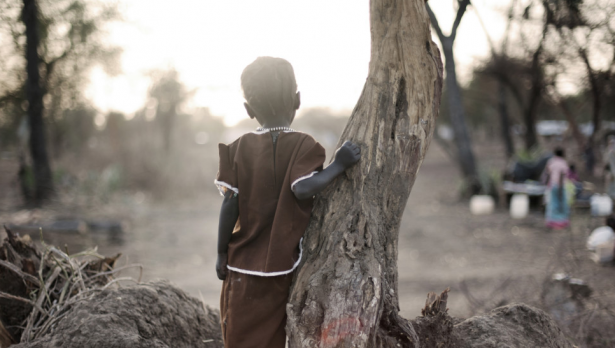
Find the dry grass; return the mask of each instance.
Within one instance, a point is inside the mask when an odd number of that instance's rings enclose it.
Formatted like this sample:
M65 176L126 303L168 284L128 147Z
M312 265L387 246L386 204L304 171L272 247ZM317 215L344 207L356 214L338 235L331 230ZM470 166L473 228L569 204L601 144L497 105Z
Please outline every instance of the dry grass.
M3 245L4 250L11 250L4 255L13 255L12 260L0 260L0 266L11 272L28 284L28 298L0 291L0 297L13 301L28 303L32 309L22 325L21 342L29 342L48 333L68 312L71 307L79 301L86 300L98 292L117 285L122 281L141 282L142 266L137 264L114 268L115 263L121 254L111 257L105 257L99 254L95 248L71 255L53 246L43 244L43 249L41 253L23 252L35 250L27 237L21 238L5 228L9 239ZM127 277L118 277L119 273L129 268L137 268L141 271L137 280ZM24 264L39 264L35 272L22 271Z

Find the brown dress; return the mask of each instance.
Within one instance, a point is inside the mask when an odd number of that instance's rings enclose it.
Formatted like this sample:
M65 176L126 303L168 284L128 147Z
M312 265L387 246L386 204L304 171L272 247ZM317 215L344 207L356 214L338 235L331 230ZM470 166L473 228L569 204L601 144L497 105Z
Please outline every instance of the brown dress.
M239 203L239 218L230 240L228 254L228 274L223 286L221 297L221 315L223 335L226 348L266 347L285 347L285 328L286 316L285 309L293 271L300 262L300 241L309 221L313 199L297 200L292 191L292 186L297 182L308 177L321 170L325 159L325 150L311 136L300 132L280 132L275 146L269 132L252 132L244 135L229 145L219 144L220 162L218 175L215 182L222 191L230 189L238 193Z

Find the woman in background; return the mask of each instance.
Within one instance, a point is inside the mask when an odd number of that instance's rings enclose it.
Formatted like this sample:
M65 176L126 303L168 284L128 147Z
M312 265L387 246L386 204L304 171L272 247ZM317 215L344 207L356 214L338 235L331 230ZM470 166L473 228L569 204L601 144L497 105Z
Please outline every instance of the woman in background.
M569 168L568 164L564 158L564 149L557 147L554 152L554 156L546 163L545 172L547 180L547 190L545 191L546 209L546 226L553 229L562 229L569 226L570 206L567 198L565 181L569 173Z

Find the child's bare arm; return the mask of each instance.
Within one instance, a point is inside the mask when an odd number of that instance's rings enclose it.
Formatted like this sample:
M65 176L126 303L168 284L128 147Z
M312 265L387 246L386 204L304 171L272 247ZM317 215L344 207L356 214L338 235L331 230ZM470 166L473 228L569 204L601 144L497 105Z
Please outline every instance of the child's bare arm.
M292 188L294 194L297 199L301 200L309 198L319 193L327 187L333 180L347 169L357 163L360 159L360 146L347 141L336 151L334 161L322 171L309 178L297 182Z
M227 190L225 194L220 213L219 221L218 240L217 250L218 254L216 265L216 272L219 279L224 280L227 274L227 269L228 255L227 257L228 246L236 223L239 216L238 199L237 194L231 190Z

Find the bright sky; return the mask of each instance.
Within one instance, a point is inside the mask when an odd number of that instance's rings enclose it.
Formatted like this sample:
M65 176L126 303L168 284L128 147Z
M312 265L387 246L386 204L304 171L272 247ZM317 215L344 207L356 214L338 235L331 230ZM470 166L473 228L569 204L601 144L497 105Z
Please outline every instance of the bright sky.
M196 89L196 93L188 107L209 107L214 115L222 116L229 126L246 117L240 86L240 76L243 68L257 57L266 55L285 58L293 64L302 98L302 107L328 107L335 110L352 109L357 101L367 76L370 48L368 0L322 0L300 1L278 0L176 0L172 2L145 0L119 0L126 21L111 25L109 40L125 49L121 59L123 74L108 78L100 68L93 71L90 85L86 94L103 112L114 110L131 115L145 104L149 83L148 70L173 67L179 72L181 80L191 89ZM488 56L488 43L474 11L471 7L462 20L456 42L456 58L461 81L467 80L470 68L476 60ZM498 39L504 30L503 10L508 0L473 0L494 39ZM445 33L449 33L454 17L454 0L429 0Z

